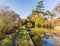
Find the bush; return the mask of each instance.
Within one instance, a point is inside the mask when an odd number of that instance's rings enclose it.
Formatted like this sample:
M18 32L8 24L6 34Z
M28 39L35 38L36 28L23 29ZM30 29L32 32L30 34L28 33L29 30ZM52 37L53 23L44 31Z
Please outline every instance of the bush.
M37 27L40 28L43 26L40 24L38 24Z

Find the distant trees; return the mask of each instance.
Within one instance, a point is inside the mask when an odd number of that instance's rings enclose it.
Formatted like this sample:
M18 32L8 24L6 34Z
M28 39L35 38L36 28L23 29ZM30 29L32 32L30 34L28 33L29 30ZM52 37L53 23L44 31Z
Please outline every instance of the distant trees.
M18 14L11 10L10 8L5 6L5 7L0 8L0 39L2 34L3 35L2 38L5 34L10 34L11 32L14 32L14 29L18 27L21 25L21 20ZM4 35L3 34L4 34Z
M45 13L44 9L43 0L40 0L37 5L36 8L37 9L32 10L32 12L29 17L32 19L29 19L35 22L35 26L36 28L38 24L39 27L39 25L44 23L44 20L48 19L47 20L49 25L47 26L51 27L49 26L53 26L53 19L55 15L55 13L53 12L51 12L48 10L47 9ZM47 16L47 17L46 18L46 16Z

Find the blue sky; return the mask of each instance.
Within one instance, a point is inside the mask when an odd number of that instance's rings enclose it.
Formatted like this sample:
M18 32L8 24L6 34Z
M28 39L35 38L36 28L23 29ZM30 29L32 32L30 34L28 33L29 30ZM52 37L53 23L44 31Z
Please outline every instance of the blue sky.
M17 13L19 14L21 18L25 18L30 14L33 9L35 9L37 4L39 0L0 0L0 5L3 5L8 6ZM46 10L48 10L52 11L52 10L57 4L58 2L59 4L60 0L44 0L44 5Z

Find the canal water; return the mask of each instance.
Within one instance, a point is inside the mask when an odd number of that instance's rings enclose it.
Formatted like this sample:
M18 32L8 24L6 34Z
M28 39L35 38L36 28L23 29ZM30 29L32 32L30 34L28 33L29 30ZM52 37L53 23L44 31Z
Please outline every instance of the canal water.
M44 40L44 46L60 46L60 37L54 36L54 37L46 39L47 38L42 39Z
M51 40L51 38L45 39L44 37L44 46L54 46L54 45Z

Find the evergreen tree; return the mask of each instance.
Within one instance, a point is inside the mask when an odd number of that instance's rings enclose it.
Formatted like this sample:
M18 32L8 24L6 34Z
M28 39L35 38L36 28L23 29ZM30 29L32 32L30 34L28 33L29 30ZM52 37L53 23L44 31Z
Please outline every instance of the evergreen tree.
M37 7L36 8L37 13L38 12L42 12L43 8L44 8L43 1L44 0L40 0L38 3Z

